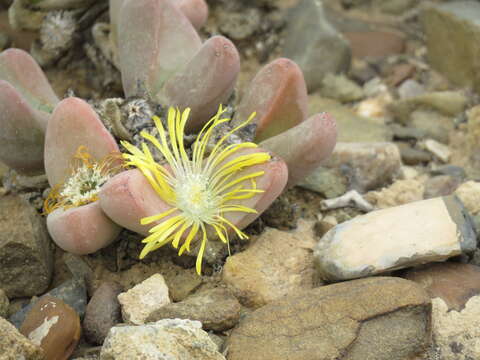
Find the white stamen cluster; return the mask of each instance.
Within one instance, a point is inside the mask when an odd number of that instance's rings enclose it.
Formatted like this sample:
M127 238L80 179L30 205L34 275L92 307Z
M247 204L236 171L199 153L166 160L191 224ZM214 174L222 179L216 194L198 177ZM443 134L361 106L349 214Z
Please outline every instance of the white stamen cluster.
M96 198L102 185L106 183L106 181L110 179L111 175L107 172L106 173L102 172L100 167L96 164L89 166L85 164L78 168L70 178L65 182L62 190L60 196L68 199L72 204L87 203L91 201L91 199Z

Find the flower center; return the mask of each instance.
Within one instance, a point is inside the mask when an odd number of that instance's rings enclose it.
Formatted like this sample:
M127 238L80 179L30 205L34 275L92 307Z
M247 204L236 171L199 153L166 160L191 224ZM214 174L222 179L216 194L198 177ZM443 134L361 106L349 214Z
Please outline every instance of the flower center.
M204 222L212 220L217 213L220 199L209 187L209 178L202 174L192 174L190 173L177 179L177 183L175 187L175 191L177 198L177 207L184 212L191 220L196 222L200 221Z
M60 194L63 197L67 199L74 205L88 203L96 200L101 187L111 176L107 173L102 173L101 168L96 164L92 165L82 164L68 180L66 181Z

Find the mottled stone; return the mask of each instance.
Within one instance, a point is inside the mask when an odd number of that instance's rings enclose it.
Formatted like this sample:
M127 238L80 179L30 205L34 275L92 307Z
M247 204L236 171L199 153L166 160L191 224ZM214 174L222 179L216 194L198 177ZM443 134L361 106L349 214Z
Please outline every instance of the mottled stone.
M478 54L480 50L480 4L476 1L454 1L427 7L424 11L422 18L425 31L429 62L433 67L458 85L474 87L478 91L480 88L480 75L478 71Z
M364 93L362 88L343 74L335 75L331 73L324 76L322 81L322 85L320 89L320 94L325 97L334 99L339 101L343 103L346 103L360 100L364 97Z
M324 76L328 73L338 73L348 71L350 64L350 49L348 43L342 35L330 24L325 15L323 7L322 1L318 0L302 0L290 13L287 19L287 26L285 42L283 53L284 56L291 59L297 63L304 73L307 86L310 91L315 89L321 86Z
M138 326L118 326L111 329L103 345L100 356L100 360L130 360L134 359L153 360L181 359L184 360L225 360L225 357L217 351L217 345L211 340L206 332L201 329L201 323L197 321L174 319L165 319L154 323Z
M1 288L0 290L0 317L6 318L8 313L9 305L9 300L5 293Z
M425 187L424 198L427 199L436 197L445 196L453 194L455 190L458 186L460 182L459 180L453 177L446 175L438 175L440 176L435 176L429 179L425 183Z
M466 303L474 296L480 295L480 267L473 265L460 263L446 262L442 263L429 264L422 267L410 269L404 273L403 277L409 280L416 282L426 290L432 298L441 298L447 305L450 310L460 311L464 308Z
M32 308L27 315L19 331L36 345L40 346L44 351L46 359L67 359L75 349L80 338L81 330L79 315L69 306L59 299L50 296L46 296L39 300Z
M424 185L422 181L414 179L407 179L403 180L397 180L390 186L377 191L368 192L365 196L365 200L366 200L378 209L388 208L413 202L423 200L424 189Z
M124 321L128 323L139 324L143 324L149 315L154 311L170 303L169 295L169 291L162 274L155 274L126 292L119 294L118 299L121 305L122 315Z
M387 185L393 181L395 177L399 174L402 163L399 149L394 143L348 143L338 142L332 155L303 182L302 186L318 192L325 193L328 188L321 187L323 174L325 174L325 169L332 171L337 175L337 183L344 184L347 190L356 190L362 193L366 191L371 190Z
M465 307L462 311L451 310L447 304L440 298L436 298L432 299L432 332L436 347L437 358L443 360L471 360L480 358L480 350L478 344L478 340L480 336L480 296L473 296L465 305Z
M223 269L223 281L228 284L242 304L256 308L287 295L312 288L314 283L314 273L312 253L312 249L316 241L312 234L311 224L299 224L299 229L295 232L286 232L273 229L268 229L261 235L244 251L228 257Z
M0 355L1 360L18 360L22 359L29 360L43 360L45 359L43 350L26 338L11 324L0 316L0 349L3 351Z
M315 247L314 256L318 271L321 277L327 280L344 280L368 276L406 267L437 261L442 261L450 257L473 251L476 247L476 235L471 221L460 201L454 196L419 201L395 207L375 211L340 224L325 234Z
M196 320L201 322L204 330L222 331L230 329L238 323L241 307L237 299L227 290L223 288L213 288L193 295L181 302L168 304L152 312L146 320L146 322L155 322L162 319L175 318Z
M428 345L430 334L430 299L423 289L414 283L403 279L378 277L347 282L316 288L302 294L294 295L271 303L246 316L238 327L234 329L227 342L229 360L267 360L278 359L301 360L367 359L376 360L405 360L422 351Z
M61 300L74 309L82 319L83 315L84 317L87 301L86 287L84 280L80 278L75 278L66 281L57 287L40 297L39 300L46 296L51 296ZM33 302L12 315L9 319L16 327L20 327L25 318L26 315L31 309L36 302Z
M480 214L480 182L468 181L459 186L456 190L455 193L462 201L467 209L472 215L476 215Z
M103 343L110 329L117 324L122 322L121 309L117 297L124 289L117 283L113 282L105 282L100 285L91 298L87 306L85 317L83 322L83 326L86 338L92 343L100 345Z
M51 280L53 265L53 248L46 229L44 220L27 201L15 195L2 196L0 203L0 286L9 297L26 297L41 294L46 290Z

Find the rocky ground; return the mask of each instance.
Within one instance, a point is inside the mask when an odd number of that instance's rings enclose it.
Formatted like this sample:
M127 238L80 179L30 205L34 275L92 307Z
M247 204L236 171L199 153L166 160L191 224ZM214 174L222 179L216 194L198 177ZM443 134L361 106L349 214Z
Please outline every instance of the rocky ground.
M41 209L47 183L45 177L25 178L0 166L0 322L0 359L184 359L273 360L277 359L480 360L480 254L477 244L480 227L480 115L478 57L480 50L480 3L473 1L366 0L323 0L295 0L230 1L211 0L209 21L202 31L204 37L220 33L232 38L242 55L242 70L236 94L238 99L261 65L279 56L292 57L303 69L310 94L309 113L328 111L338 120L339 141L332 157L299 185L287 191L246 231L252 236L248 242L234 242L230 258L223 248L210 247L204 277L196 276L193 257L178 257L168 248L160 249L145 261L137 260L141 247L137 235L124 230L116 243L95 254L82 257L71 255L54 246L46 231ZM120 95L119 74L111 67L100 66L84 44L73 49L69 60L45 67L58 95L76 94L89 100ZM4 12L0 17L0 45L29 48L37 32L12 32Z

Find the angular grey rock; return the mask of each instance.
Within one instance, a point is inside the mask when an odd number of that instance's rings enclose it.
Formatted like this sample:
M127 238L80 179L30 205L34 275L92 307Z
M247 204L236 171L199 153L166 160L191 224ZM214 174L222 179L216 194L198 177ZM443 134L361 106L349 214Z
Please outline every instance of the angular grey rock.
M0 205L0 286L5 292L9 298L16 297L27 297L43 293L50 283L53 267L53 246L49 238L44 220L26 200L14 195L9 195L1 198Z
M476 247L476 235L470 216L459 199L454 196L448 196L415 202L390 208L375 211L337 225L323 236L316 246L314 252L315 263L320 276L326 280L337 281L364 277L382 273L393 270L426 263L445 260L450 257L474 251Z
M115 282L105 282L100 285L91 298L87 306L83 326L86 338L91 342L100 345L103 343L110 329L117 324L122 322L121 309L117 297L123 290L122 286Z
M392 182L399 172L402 165L400 152L398 148L395 144L386 142L380 143L348 143L338 142L332 155L326 160L322 166L318 168L303 181L300 186L323 194L328 197L334 197L333 194L338 192L343 187L347 190L356 190L362 193L371 190L384 186ZM333 176L335 176L335 180L326 181Z
M230 329L237 324L240 317L241 306L237 299L227 290L223 288L213 288L193 295L181 302L168 304L153 312L149 316L145 322L154 322L163 319L171 319L175 318L195 320L201 322L205 330L222 331Z
M118 326L111 329L103 345L100 356L100 360L130 360L134 359L153 360L166 360L171 359L194 360L225 360L225 357L217 351L217 345L211 340L206 332L201 329L201 323L197 321L174 319L165 319L154 323L138 326Z
M278 359L301 360L333 360L342 359L401 360L412 359L428 345L430 338L430 300L424 289L412 282L398 278L375 277L315 288L304 293L286 297L265 306L246 316L233 331L227 341L228 360L267 360Z
M349 45L347 41L328 21L325 15L322 1L318 0L302 0L291 12L287 20L288 23L286 33L285 46L283 52L284 56L293 60L299 65L304 74L308 89L311 91L316 89L321 86L324 76L328 73L334 73L347 72L350 66L351 54Z
M427 7L424 11L422 18L427 41L428 57L430 63L433 67L458 85L474 87L478 91L480 88L480 74L478 71L478 54L480 50L480 3L477 1L452 1L441 4Z

